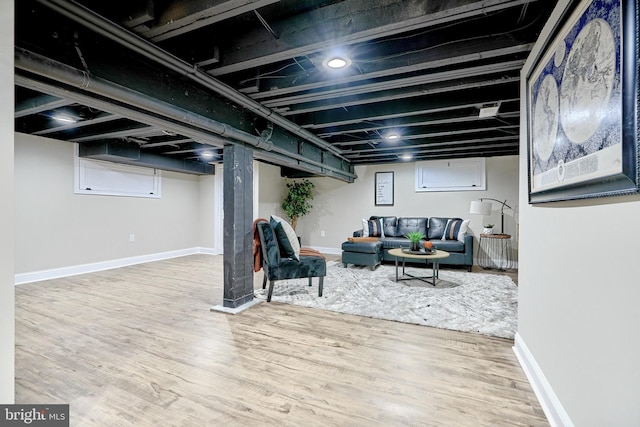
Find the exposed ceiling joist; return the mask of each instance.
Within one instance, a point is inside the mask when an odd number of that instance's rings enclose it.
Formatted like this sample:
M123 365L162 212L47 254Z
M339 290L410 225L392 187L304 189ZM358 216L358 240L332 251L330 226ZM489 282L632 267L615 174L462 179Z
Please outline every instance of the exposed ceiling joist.
M167 9L155 20L156 24L147 29L139 29L138 32L145 37L155 42L169 39L222 21L277 2L280 0L234 0L213 2L209 0L179 0L171 3Z
M42 95L34 99L28 99L18 103L15 108L15 117L18 118L43 112L56 109L60 107L71 105L73 102L67 99L57 97L48 95Z
M334 46L345 47L354 44L387 37L483 15L499 10L529 3L537 0L460 0L455 2L410 0L399 2L395 0L380 0L373 2L366 0L347 0L331 3L301 16L290 18L280 22L271 23L280 36L276 43L267 35L255 30L234 39L220 52L223 58L222 65L209 71L214 77L285 60L294 57L303 56L327 50Z
M329 80L323 77L321 73L316 73L314 79L310 76L305 79L300 77L300 74L294 74L285 87L281 87L282 79L261 79L259 75L253 80L260 80L261 92L249 95L254 99L280 98L287 94L314 90L327 87L345 86L364 81L371 81L390 76L406 76L420 72L446 67L458 66L492 58L497 58L530 52L532 45L527 43L514 45L515 41L509 38L494 37L490 40L482 41L486 48L470 47L468 42L460 42L460 46L448 44L445 48L441 48L442 53L436 54L432 51L415 53L403 52L403 65L398 65L398 59L379 59L367 62L367 70L357 74ZM312 79L317 81L306 83L306 81Z
M520 69L553 7L553 2L528 0L133 0L123 3L88 0L22 0L16 3L16 131L90 145L108 142L113 150L128 147L152 158L210 163L201 153L214 151L220 162L224 144L248 144L255 147L255 159L282 166L283 174L332 176L351 183L356 165L402 162L403 150L409 150L415 159L519 154L515 140L493 141L489 138L511 137L520 122ZM326 55L329 45L349 55L345 70L328 69ZM478 117L482 107L492 104L498 108L493 118ZM385 139L387 131L396 131L400 138L392 145ZM33 69L36 56L41 64ZM60 122L65 115L73 121ZM119 158L102 153L100 157Z

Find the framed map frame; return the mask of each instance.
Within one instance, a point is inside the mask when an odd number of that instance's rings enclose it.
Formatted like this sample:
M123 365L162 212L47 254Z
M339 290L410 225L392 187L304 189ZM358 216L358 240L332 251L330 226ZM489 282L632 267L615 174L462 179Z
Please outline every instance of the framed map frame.
M527 141L529 203L537 203L636 194L640 191L640 163L638 143L638 75L637 0L584 0L570 2L555 26L526 77Z

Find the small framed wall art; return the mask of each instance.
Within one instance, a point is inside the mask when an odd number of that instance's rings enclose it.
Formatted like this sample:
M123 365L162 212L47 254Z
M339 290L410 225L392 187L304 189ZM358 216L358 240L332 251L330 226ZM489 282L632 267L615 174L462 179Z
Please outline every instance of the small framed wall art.
M375 206L394 206L394 172L376 172L375 177Z

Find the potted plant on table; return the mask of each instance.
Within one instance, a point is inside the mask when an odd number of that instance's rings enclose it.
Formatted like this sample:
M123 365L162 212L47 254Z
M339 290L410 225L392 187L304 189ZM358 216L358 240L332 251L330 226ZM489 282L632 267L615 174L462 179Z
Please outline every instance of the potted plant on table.
M413 251L419 251L420 249L420 241L426 237L424 234L418 231L414 231L406 234L405 237L409 239L410 241L410 250Z
M483 232L485 234L493 234L493 230L494 224L486 224L488 225L484 225Z

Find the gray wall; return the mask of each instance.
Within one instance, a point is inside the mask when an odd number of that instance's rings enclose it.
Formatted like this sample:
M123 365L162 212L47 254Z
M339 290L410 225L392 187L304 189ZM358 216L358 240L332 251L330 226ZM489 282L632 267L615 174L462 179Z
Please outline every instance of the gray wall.
M199 226L196 232L198 235L198 246L203 248L214 249L214 237L216 232L215 225L216 206L215 193L215 185L216 175L207 175L198 177L199 189L199 200L198 204L199 208Z
M483 223L500 224L500 204L493 202L492 216L469 215L470 201L485 197L506 200L513 209L505 209L505 232L512 235L512 246L517 248L518 222L518 183L519 165L517 156L486 158L487 182L487 191L433 192L415 192L415 162L375 166L356 166L358 178L354 183L349 184L330 178L311 178L315 185L312 213L299 219L296 232L301 236L304 246L316 247L329 252L340 252L341 244L357 229L361 228L361 220L374 215L463 217L471 220L470 224L475 236L482 232ZM273 213L283 215L280 205L286 191L284 179L279 177L279 169L273 166L260 164L260 216L267 217ZM375 206L374 192L375 172L394 171L394 206ZM321 237L321 231L325 231L325 237Z
M187 249L213 246L214 177L205 177L162 171L162 199L111 196L79 195L73 193L74 167L74 144L46 138L16 133L15 138L15 209L18 214L15 220L15 273L20 274ZM135 243L129 242L129 234L135 234Z
M14 30L14 1L1 1L0 6L0 81L2 97L0 97L0 200L0 269L0 403L14 403L14 270L13 237L14 206L13 197L14 193L13 182L14 135L13 131L14 123L14 93L13 80L14 68L13 64L14 52L13 34Z
M527 158L523 155L520 160L520 221L519 320L518 337L528 350L530 361L534 368L542 388L560 421L582 427L619 426L640 426L640 331L640 311L637 306L640 299L639 225L640 197L624 197L535 205L527 205ZM521 153L527 153L526 121L521 122ZM550 28L548 24L540 38L548 37ZM531 57L523 71L524 77L531 66ZM554 15L569 2L562 0ZM526 90L523 76L522 93ZM527 111L523 102L520 111ZM537 44L534 53L541 47Z

